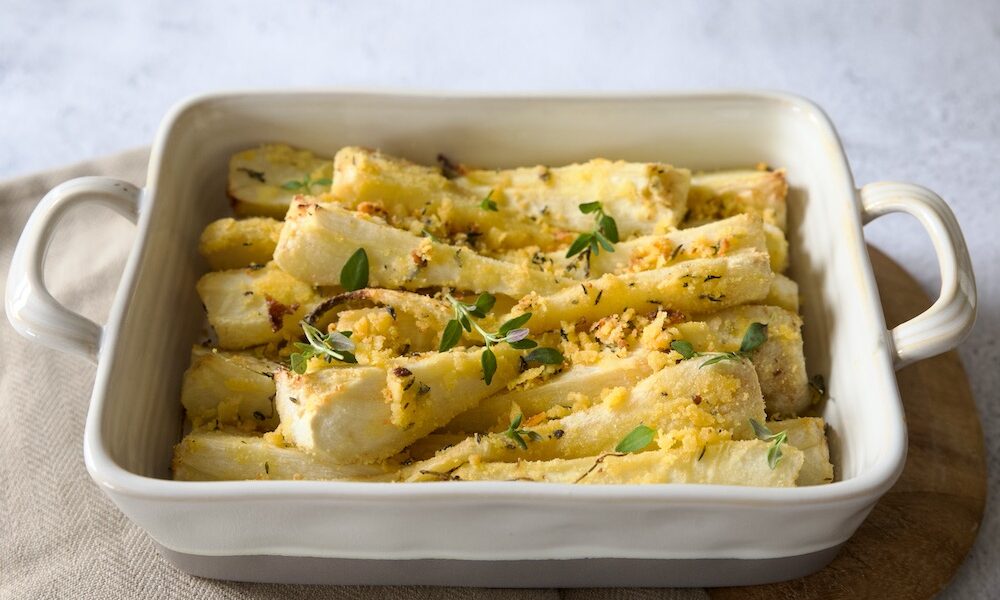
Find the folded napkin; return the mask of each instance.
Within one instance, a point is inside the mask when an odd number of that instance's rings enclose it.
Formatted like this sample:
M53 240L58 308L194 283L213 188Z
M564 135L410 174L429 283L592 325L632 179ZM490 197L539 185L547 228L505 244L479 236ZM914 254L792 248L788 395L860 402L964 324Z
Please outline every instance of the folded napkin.
M345 598L355 600L407 598L545 599L706 598L704 590L622 590L618 589L518 590L456 588L294 586L224 582L194 578L176 569L160 557L150 539L119 512L91 480L85 469L82 451L83 430L95 369L84 359L44 348L17 335L4 317L0 327L0 441L0 598L158 598L210 600L226 598ZM134 225L109 210L91 205L68 213L51 247L45 278L56 299L99 323L104 321L134 236ZM87 175L109 175L143 185L149 150L137 149L122 154L0 183L0 283L6 287L7 272L16 241L32 209L49 189L70 178Z

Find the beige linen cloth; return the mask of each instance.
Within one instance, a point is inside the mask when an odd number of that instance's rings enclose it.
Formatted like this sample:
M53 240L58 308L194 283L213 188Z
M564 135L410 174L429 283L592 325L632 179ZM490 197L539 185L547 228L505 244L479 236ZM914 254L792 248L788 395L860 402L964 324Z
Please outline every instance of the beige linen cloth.
M211 600L225 598L341 598L361 600L389 598L492 598L543 599L706 598L703 590L502 590L455 588L294 586L224 582L194 578L176 569L161 558L146 535L123 516L88 477L82 455L83 431L95 370L85 359L44 348L17 335L4 317L0 323L0 493L0 600L50 598L159 598ZM134 235L133 225L107 209L85 206L70 212L58 229L47 263L46 280L57 299L99 323L104 321ZM112 175L142 186L149 151L141 149L115 156L0 183L0 280L4 289L13 248L32 209L49 189L70 178L87 175Z

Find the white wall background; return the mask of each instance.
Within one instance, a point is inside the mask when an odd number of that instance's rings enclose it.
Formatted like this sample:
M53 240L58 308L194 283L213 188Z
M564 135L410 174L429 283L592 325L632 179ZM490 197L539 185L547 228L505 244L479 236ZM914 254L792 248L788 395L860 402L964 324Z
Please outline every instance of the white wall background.
M942 2L736 2L441 2L253 2L0 0L0 178L149 143L163 113L182 96L227 88L307 86L370 86L476 90L646 90L730 87L773 88L802 94L822 104L840 129L858 184L887 179L917 182L934 189L950 202L965 230L977 271L980 294L980 322L961 352L971 376L986 430L994 500L1000 493L1000 324L998 212L1000 189L1000 4L994 0ZM928 240L914 221L890 216L867 228L869 238L915 273L931 293L937 290L936 264ZM976 548L946 597L989 597L1000 585L1000 516L993 501Z

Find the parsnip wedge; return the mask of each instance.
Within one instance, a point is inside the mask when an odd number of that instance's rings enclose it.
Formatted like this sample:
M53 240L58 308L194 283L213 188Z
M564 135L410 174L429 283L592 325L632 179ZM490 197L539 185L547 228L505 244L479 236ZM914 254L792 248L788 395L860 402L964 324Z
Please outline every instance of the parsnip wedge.
M698 352L732 352L739 349L744 335L751 324L757 322L767 325L767 340L751 356L765 400L768 414L776 418L798 416L810 406L812 398L808 384L801 331L802 321L798 315L778 307L758 305L744 305L705 316L699 321L678 324L677 328L682 338L692 343ZM703 359L694 359L697 363Z
M253 264L265 264L271 261L281 230L282 222L269 218L251 218L239 220L224 218L210 223L202 233L198 250L207 260L213 270L235 269L248 267Z
M756 214L762 217L765 223L770 223L787 232L786 199L788 187L783 170L770 171L762 170L735 170L700 174L692 176L688 202L688 211L685 223L689 226L700 225L706 222L744 213Z
M639 235L664 232L677 226L685 214L690 177L689 171L660 163L634 163L600 159L559 167L533 167L502 170L463 169L455 181L458 185L476 191L478 198L490 194L502 211L525 215L537 215L537 221L545 220L560 228L578 232L592 230L594 223L593 217L578 210L582 200L602 202L605 212L616 220L619 233L625 239Z
M506 261L541 269L575 279L593 278L607 273L620 274L658 269L696 258L712 258L744 251L770 252L770 245L765 234L764 224L755 215L737 215L724 220L686 229L674 230L660 234L648 235L620 242L614 246L614 252L603 251L596 255L580 254L570 258L565 257L565 250L543 253L532 247L506 252L500 255ZM782 266L780 255L776 263L772 257L772 270Z
M834 468L830 461L830 453L827 439L825 433L825 423L822 418L810 417L805 417L778 421L769 421L766 426L774 433L785 431L787 435L787 444L803 452L805 460L802 468L795 483L801 486L831 483L834 479Z
M789 245L783 230L772 223L765 222L763 225L767 250L770 256L772 270L776 273L784 273L788 267L788 259Z
M280 444L280 437L269 434L263 437L242 435L223 431L196 431L187 435L175 446L172 465L175 480L190 481L248 480L257 479L332 479L336 480L363 478L368 479L387 478L396 468L393 463L340 465L326 462L299 449Z
M396 359L390 364L386 397L391 407L391 423L398 427L428 433L444 425L457 415L476 405L484 398L498 392L517 375L521 352L504 343L492 348L498 366L488 386L483 379L481 357L484 348L458 348L448 352L432 352L416 359L405 357Z
M275 262L289 273L315 285L333 285L339 282L340 272L347 259L359 248L365 248L369 263L369 286L408 289L412 290L440 286L472 291L521 296L533 290L552 291L558 289L559 279L543 273L482 256L467 248L447 245L397 229L371 217L349 211L333 204L317 204L298 197L291 206L275 252Z
M196 288L206 309L208 320L218 336L220 348L230 350L237 350L274 342L300 333L298 322L318 298L311 286L284 272L272 262L257 268L239 269L206 273L198 282Z
M487 386L482 380L480 358L481 348L461 349L398 359L385 368L362 366L346 368L326 368L300 375L285 371L276 374L276 404L285 437L298 447L337 463L370 462L388 458L477 404L482 398L500 389L516 374L519 351L496 347L498 368L491 385Z
M792 447L784 447L782 458L774 469L769 468L767 459L769 444L758 440L745 441L725 441L707 445L699 456L680 450L657 450L635 454L608 454L583 458L540 461L519 461L515 463L479 462L462 465L451 474L452 479L469 481L480 480L506 480L590 484L645 484L692 483L770 487L794 487L803 466L803 453Z
M607 273L616 273L646 271L665 267L696 258L709 258L728 255L741 250L768 251L762 223L758 217L747 215L738 215L733 217L694 228L672 231L668 233L637 238L617 244L614 252L603 252L590 258L591 276Z
M495 211L485 210L480 206L483 196L443 176L440 169L416 164L403 159L360 147L344 147L336 154L334 164L335 177L331 193L338 203L347 208L384 216L391 226L417 233L425 229L442 239L460 233L470 235L488 247L513 248L530 245L552 248L571 239L571 234L560 231L544 223L536 223L522 214L506 209Z
M208 425L216 428L221 425L249 431L255 430L270 431L278 425L278 419L272 403L275 393L273 373L280 368L275 362L245 354L224 352L195 345L192 350L192 363L184 373L181 394L181 401L192 424L196 429Z
M293 197L298 194L314 194L329 191L333 165L331 159L319 157L308 151L281 144L270 144L237 153L230 158L227 192L233 202L235 213L239 216L253 216L283 218Z
M799 291L798 284L793 280L782 274L776 273L766 297L759 303L766 305L777 306L794 313L798 313L799 309Z
M686 312L709 312L749 302L759 301L766 297L774 276L770 268L768 255L763 252L745 252L717 258L695 259L660 269L619 275L607 274L597 279L571 285L552 295L532 294L521 299L509 317L530 311L533 315L527 326L534 332L557 329L561 322L594 321L630 308L643 312L661 307Z
M724 361L703 368L695 361L684 361L679 364L668 366L644 379L627 393L622 387L609 394L602 403L526 430L534 433L523 449L502 433L477 435L439 453L431 459L404 468L400 475L409 481L434 480L452 472L475 456L486 462L511 462L519 460L545 460L594 456L611 451L622 438L640 423L661 431L668 431L683 427L711 427L731 431L735 439L752 439L754 435L749 422L751 418L763 422L764 405L756 375L749 361Z
M653 370L645 352L635 352L623 358L610 355L602 357L596 364L577 365L537 385L509 390L485 399L477 406L457 416L441 430L470 433L490 431L509 418L511 407L515 405L528 417L545 412L556 406L570 406L569 398L582 396L593 402L598 401L602 391L617 387L631 387L650 374Z

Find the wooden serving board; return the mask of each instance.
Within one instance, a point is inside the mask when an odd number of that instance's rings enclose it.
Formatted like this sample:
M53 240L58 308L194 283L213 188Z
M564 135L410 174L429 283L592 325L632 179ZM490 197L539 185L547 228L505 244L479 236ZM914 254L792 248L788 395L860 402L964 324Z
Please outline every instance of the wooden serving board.
M900 479L883 498L829 566L817 573L801 579L764 586L713 589L708 592L713 599L770 600L827 598L855 600L859 598L902 599L910 600L935 597L952 578L974 542L983 515L987 488L985 453L981 427L967 378L955 351L908 366L896 374L905 410L909 433L907 461ZM924 311L931 303L916 281L899 266L876 249L869 248L888 326L892 327Z

